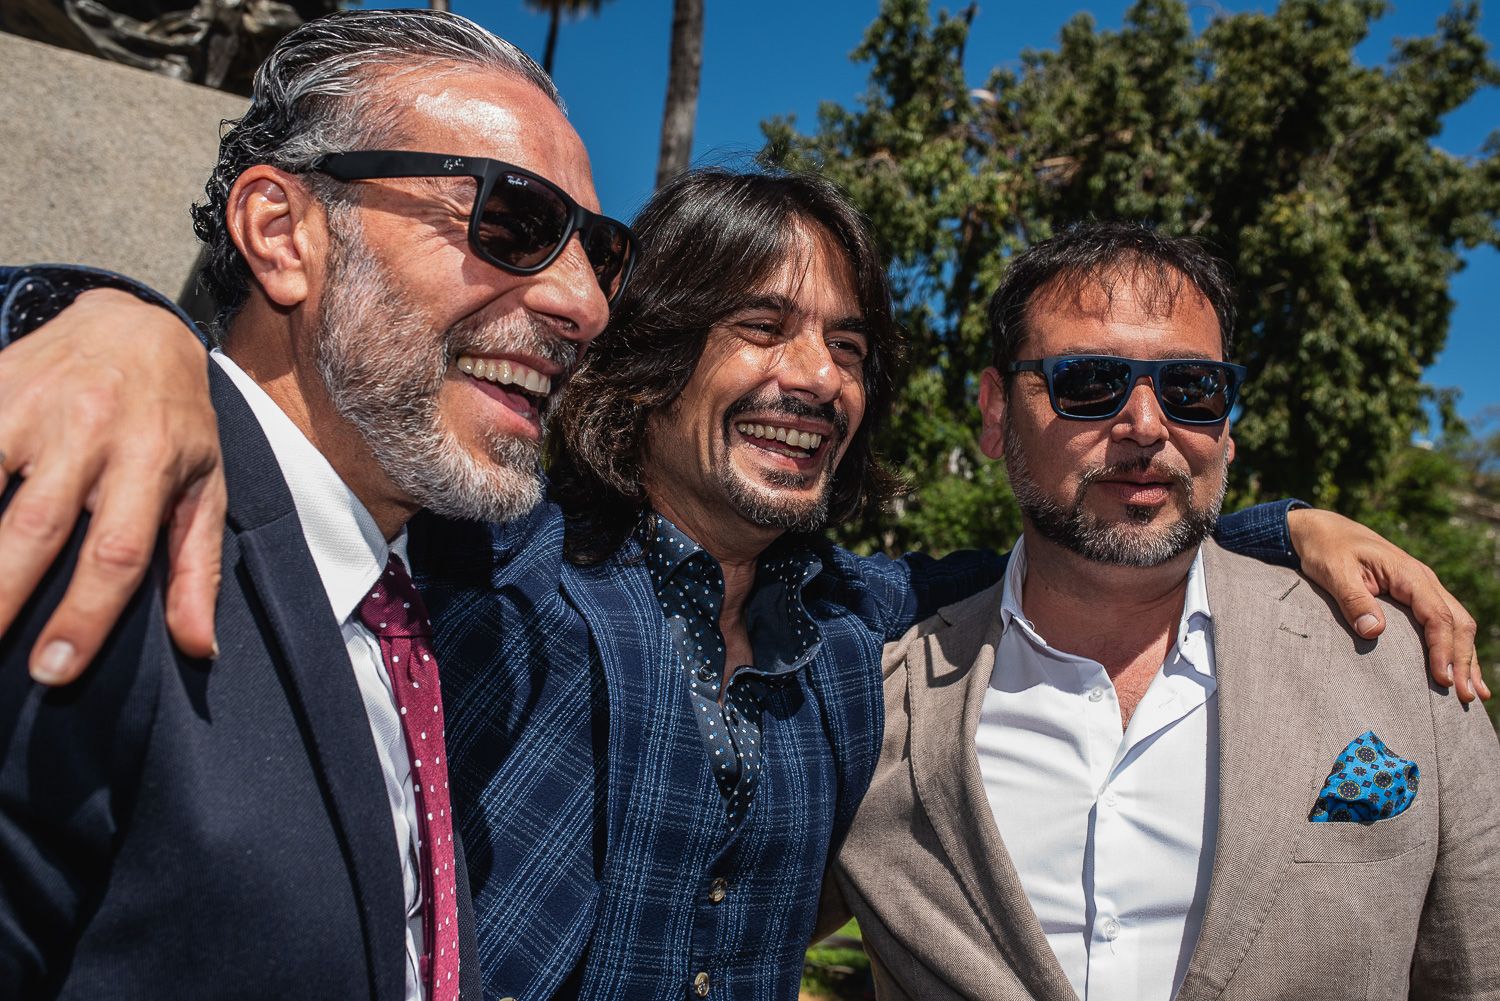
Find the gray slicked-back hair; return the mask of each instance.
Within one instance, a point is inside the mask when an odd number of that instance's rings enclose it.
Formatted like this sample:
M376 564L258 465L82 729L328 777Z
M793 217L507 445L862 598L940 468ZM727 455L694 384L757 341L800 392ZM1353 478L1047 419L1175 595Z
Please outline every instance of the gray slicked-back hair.
M290 172L306 171L321 154L380 146L393 132L404 105L398 89L380 85L380 76L405 69L429 69L441 73L472 67L510 74L535 86L562 110L563 102L549 75L520 49L461 16L428 10L347 10L311 21L287 34L256 72L248 111L222 132L218 160L206 186L206 200L192 207L195 234L207 245L203 284L219 305L218 323L222 329L244 305L250 288L251 274L225 226L228 196L239 175L252 166L263 163ZM310 173L307 184L324 202L334 199L334 181Z

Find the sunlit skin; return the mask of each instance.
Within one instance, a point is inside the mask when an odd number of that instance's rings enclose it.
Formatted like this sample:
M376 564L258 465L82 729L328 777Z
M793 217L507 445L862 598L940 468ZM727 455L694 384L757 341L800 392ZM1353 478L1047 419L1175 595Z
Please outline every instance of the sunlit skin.
M982 419L981 448L992 458L1005 458L1006 426L1024 451L1033 481L1051 496L1071 506L1084 470L1149 456L1152 464L1145 472L1098 481L1083 496L1084 509L1102 521L1141 531L1156 531L1182 517L1182 489L1153 470L1168 467L1187 472L1197 497L1214 495L1234 451L1229 425L1179 425L1164 418L1149 379L1138 379L1121 413L1105 421L1062 420L1052 410L1043 378L1030 372L1011 376L1008 396L1005 379L993 368L983 373L980 390ZM1021 604L1040 634L1062 650L1101 662L1114 682L1126 722L1168 653L1184 601L1187 573L1196 552L1192 549L1152 569L1098 564L1041 536L1028 520L1023 528L1029 565ZM1100 354L1142 359L1198 357L1223 361L1218 321L1208 302L1186 285L1169 316L1151 315L1128 280L1116 283L1112 304L1095 285L1073 300L1041 291L1027 313L1028 336L1016 354L1017 360L1071 354ZM1127 513L1126 506L1155 512L1147 524L1137 524Z
M726 594L720 625L726 644L726 671L752 660L742 615L760 554L783 533L783 529L754 522L739 510L716 471L723 469L758 496L797 511L816 507L864 414L863 360L869 348L847 258L820 227L800 226L795 251L760 291L759 302L730 316L712 330L691 379L673 405L650 420L643 480L652 505L718 560L724 572ZM739 432L733 424L772 422L824 437L811 456L800 459ZM787 395L814 406L830 406L840 420L783 417L754 408L725 419L737 402L762 395ZM841 439L834 431L840 421L848 428ZM787 486L788 477L803 482Z
M326 216L298 177L264 166L244 172L230 197L230 228L259 282L225 342L225 351L253 376L328 459L390 538L419 507L382 473L359 434L333 411L314 363L321 289L325 283L330 242ZM467 226L475 192L472 179L421 179L359 181L363 201L357 210L364 240L382 269L421 310L434 339L458 322L475 317L539 323L550 333L585 346L606 324L609 307L575 234L553 265L536 275L513 276L478 258L468 243ZM536 88L512 76L464 69L443 76L398 74L383 84L401 90L404 111L397 132L384 147L500 159L548 177L587 209L599 210L584 146L559 109ZM440 420L472 454L482 454L480 441L488 428L519 438L538 439L542 431L536 410L524 396L462 373L453 360L439 396ZM520 362L553 377L553 393L562 383L559 367L536 357L495 354L486 357Z

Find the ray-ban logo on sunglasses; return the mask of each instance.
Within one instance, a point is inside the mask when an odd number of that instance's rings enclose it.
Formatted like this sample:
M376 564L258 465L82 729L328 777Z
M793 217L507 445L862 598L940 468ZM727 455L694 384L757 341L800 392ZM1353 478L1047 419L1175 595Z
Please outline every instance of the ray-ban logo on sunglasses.
M442 169L449 171L464 169L465 165L465 160L461 158L445 158L442 163Z

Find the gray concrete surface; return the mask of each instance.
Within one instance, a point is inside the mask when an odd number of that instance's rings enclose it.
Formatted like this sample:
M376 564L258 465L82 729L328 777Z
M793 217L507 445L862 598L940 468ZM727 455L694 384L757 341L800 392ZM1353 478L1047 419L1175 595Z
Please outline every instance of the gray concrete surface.
M0 32L0 262L90 263L125 273L177 298L183 296L199 250L187 209L200 195L216 155L220 120L237 117L247 104L245 99Z

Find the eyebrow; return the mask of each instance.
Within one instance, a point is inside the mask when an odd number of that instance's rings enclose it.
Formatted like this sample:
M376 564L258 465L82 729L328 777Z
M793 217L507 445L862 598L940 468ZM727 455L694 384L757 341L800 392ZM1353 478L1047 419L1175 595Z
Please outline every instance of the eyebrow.
M787 296L775 294L764 294L747 298L728 314L729 318L744 313L763 311L773 312L784 315L796 312L796 304ZM869 336L872 327L862 315L853 314L840 318L830 325L831 329Z
M1157 358L1138 359L1146 361L1169 360L1196 360L1217 362L1222 360L1206 352L1188 349L1172 353L1162 355ZM1084 346L1070 346L1054 352L1053 357L1083 356L1110 357L1126 357Z

